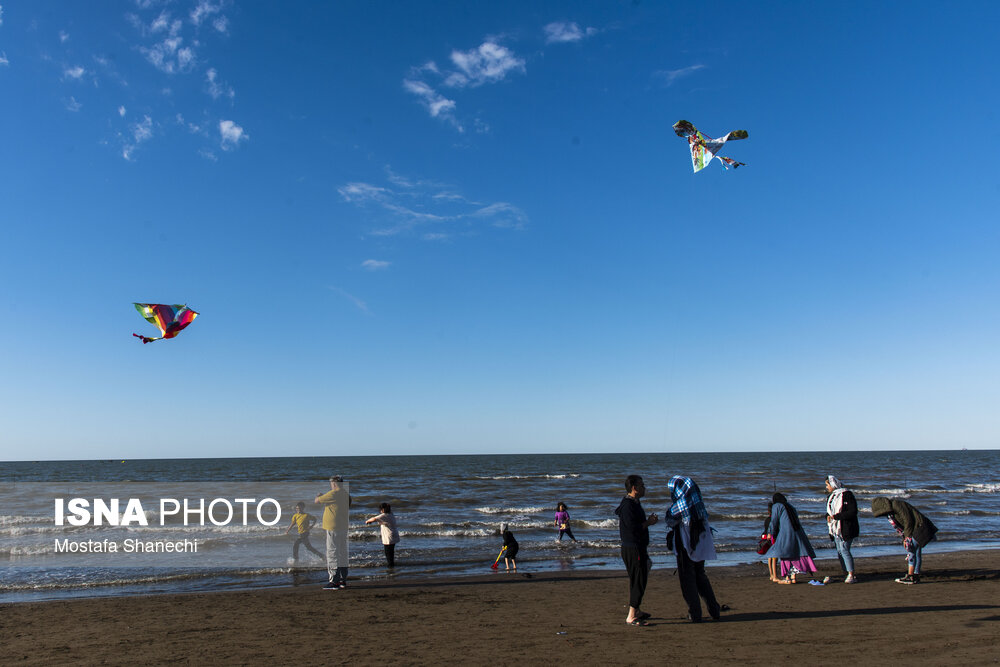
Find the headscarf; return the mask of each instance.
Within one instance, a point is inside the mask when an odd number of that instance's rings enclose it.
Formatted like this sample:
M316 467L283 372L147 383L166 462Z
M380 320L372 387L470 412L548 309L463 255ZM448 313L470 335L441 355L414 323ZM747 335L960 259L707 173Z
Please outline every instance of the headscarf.
M801 526L795 508L789 504L785 496L780 493L775 493L772 497L773 503L783 505L788 515L794 531L800 530ZM771 526L772 530L775 526Z
M699 487L691 478L682 476L673 476L668 483L668 487L671 493L672 504L667 512L672 516L678 517L685 523L690 523L692 518L707 519L708 514L701 497Z
M827 515L831 517L839 513L843 507L843 496L845 489L840 481L833 475L828 475L826 481L832 489L827 501L826 511ZM841 526L841 521L838 519L828 519L828 531L831 536L837 536L842 537Z

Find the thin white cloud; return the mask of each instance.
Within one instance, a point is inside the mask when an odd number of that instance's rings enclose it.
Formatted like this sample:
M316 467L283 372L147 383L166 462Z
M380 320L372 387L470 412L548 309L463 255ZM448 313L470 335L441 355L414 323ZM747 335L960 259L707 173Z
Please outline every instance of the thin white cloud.
M213 21L213 26L218 33L228 34L228 24L229 26L228 17L222 16Z
M382 200L389 192L387 189L371 185L366 183L352 182L338 188L339 194L343 197L345 201L357 203L375 200Z
M350 301L360 310L366 314L371 314L366 303L360 299L338 287L331 286L327 288L342 296Z
M207 90L210 96L214 99L225 96L232 100L235 96L235 92L232 87L222 83L218 80L217 72L213 67L206 71Z
M455 101L444 97L425 82L419 80L405 79L403 83L404 89L417 96L428 111L431 117L440 118L448 122L461 132L463 129L453 114L456 105Z
M497 202L480 208L470 214L471 217L488 220L494 227L509 228L514 228L518 229L523 228L527 218L523 211L517 207L505 202Z
M222 8L221 4L214 4L206 0L199 0L195 8L189 14L191 21L194 25L199 26L208 16L219 13Z
M118 111L119 116L123 118L126 114L126 108L122 105L123 106L119 106Z
M183 23L180 19L174 19L165 9L152 21L147 30L137 17L129 17L133 24L145 34L164 35L159 42L150 47L139 47L140 51L154 67L168 74L190 71L196 62L196 56L194 50L191 46L182 46L184 39L181 35Z
M3 24L3 8L1 4L0 6L0 26L4 25Z
M219 129L221 140L221 146L223 150L230 150L237 147L243 141L249 140L249 135L246 134L243 128L237 125L232 120L224 120L219 122Z
M190 67L194 60L193 53L190 48L179 48L184 39L177 37L169 37L149 48L142 47L140 50L151 64L162 72L172 74Z
M9 66L9 61L7 57L5 52L0 52L0 66Z
M553 22L544 26L543 30L545 34L547 44L558 43L576 42L593 35L597 33L597 29L590 27L582 30L576 22Z
M389 267L391 263L387 261L379 260L369 259L362 262L361 265L364 268L369 271L374 271L381 270L385 269Z
M82 107L82 104L77 101L72 95L71 97L64 101L65 107L68 111L75 112L79 111Z
M663 82L664 85L669 87L678 79L689 75L706 67L704 64L696 64L688 67L672 70L661 70L654 72L653 76Z
M133 125L132 127L133 137L136 143L140 143L149 139L152 137L152 121L149 115L145 115L142 121Z
M456 117L456 101L440 93L428 80L438 80L440 85L454 89L474 88L490 83L500 82L513 72L525 72L525 61L508 48L490 38L477 47L466 51L455 50L450 53L451 68L442 70L433 60L416 67L412 67L403 81L403 89L416 96L418 100L427 110L430 116L447 122L460 132L465 132L465 124ZM476 118L472 125L476 132L488 132L488 125Z
M69 40L69 34L62 30L60 30L58 34L61 43L64 43Z
M477 48L466 51L453 51L450 57L457 70L445 79L445 85L452 87L478 86L503 80L512 71L525 71L525 61L517 57L507 48L492 41L486 41Z
M80 80L87 71L81 66L77 65L78 66L71 67L64 69L63 76L64 79L71 79Z
M484 203L472 200L457 192L455 187L430 181L405 178L386 168L392 187L362 182L352 182L339 187L338 191L344 201L360 207L375 207L384 210L383 220L374 219L374 223L384 225L370 232L374 236L393 236L409 232L418 227L422 230L421 238L428 240L442 240L453 235L456 228L463 230L484 224L498 228L521 229L527 224L528 217L519 207L507 202Z
M131 135L129 139L123 143L122 157L126 160L132 161L135 149L142 143L149 140L153 135L153 124L150 116L145 115L142 121L132 124L130 128Z
M150 32L154 33L166 32L171 36L176 36L180 31L183 23L178 19L172 20L169 12L163 10L159 15L149 26Z
M191 68L195 61L194 51L188 47L178 49L177 58L178 68L183 71Z

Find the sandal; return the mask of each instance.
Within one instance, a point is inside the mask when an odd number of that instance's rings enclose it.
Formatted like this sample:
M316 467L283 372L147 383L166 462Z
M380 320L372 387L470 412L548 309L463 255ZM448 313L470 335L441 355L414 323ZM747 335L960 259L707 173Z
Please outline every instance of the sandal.
M648 622L644 619L640 618L637 618L630 621L626 620L626 625L637 626L648 626Z

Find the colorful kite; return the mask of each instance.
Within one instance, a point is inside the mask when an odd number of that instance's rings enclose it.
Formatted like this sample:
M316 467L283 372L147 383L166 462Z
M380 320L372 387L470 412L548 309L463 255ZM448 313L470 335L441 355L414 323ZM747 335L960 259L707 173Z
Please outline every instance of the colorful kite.
M161 337L148 337L133 333L133 336L140 338L144 344L157 340L174 338L197 317L198 313L184 305L174 305L134 303L135 308L146 320L160 329Z
M718 139L714 139L697 130L691 123L685 120L680 120L672 126L678 136L687 137L690 149L694 171L696 173L708 165L713 158L719 159L727 170L730 166L737 168L746 164L726 157L715 155L727 141L744 139L748 138L748 132L744 130L733 131Z

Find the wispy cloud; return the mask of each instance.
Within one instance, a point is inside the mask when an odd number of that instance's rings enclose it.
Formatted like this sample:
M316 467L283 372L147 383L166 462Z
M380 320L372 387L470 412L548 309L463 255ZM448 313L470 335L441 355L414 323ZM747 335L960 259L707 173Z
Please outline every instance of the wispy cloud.
M139 50L153 66L161 71L169 74L190 71L196 62L196 55L193 46L182 46L185 40L181 34L183 27L183 21L172 17L168 11L164 10L146 27L142 24L141 20L133 15L129 17L133 24L145 34L154 35L161 40L149 47L140 47Z
M417 96L428 111L431 117L440 118L448 122L461 132L465 130L453 115L456 105L455 101L444 97L423 81L407 79L403 81L404 89Z
M450 55L451 67L442 69L433 60L412 68L403 81L403 89L414 95L425 108L431 117L440 119L448 123L460 132L465 132L465 124L459 120L455 113L457 105L456 101L442 94L436 86L459 90L502 81L512 73L525 71L525 60L519 57L511 50L494 39L488 39L477 47L466 51L453 50ZM488 126L477 119L472 125L476 131L486 131Z
M338 191L346 202L360 203L370 201L383 201L392 193L385 188L374 186L366 183L352 182L338 188Z
M576 42L593 35L597 33L597 29L590 27L583 29L575 22L552 22L543 27L546 44L559 43Z
M80 80L85 75L86 71L82 66L76 65L78 66L68 67L64 69L63 76L64 79L69 79Z
M0 51L0 66L9 66L9 61L7 57L5 52Z
M350 182L337 189L344 201L362 208L381 210L383 217L374 216L373 222L379 226L369 232L375 236L394 236L420 229L420 238L428 240L441 240L457 234L470 233L483 224L496 228L521 229L528 223L528 217L520 208L508 202L485 203L464 197L454 186L425 180L405 178L387 169L389 184L384 185L364 182Z
M369 271L376 271L385 269L389 267L391 263L387 261L371 259L369 259L362 262L361 265L364 268Z
M122 153L123 158L130 161L133 159L135 149L142 143L149 140L153 135L153 123L150 116L145 115L142 120L130 126L130 135L124 142Z
M75 112L79 111L82 107L82 104L77 101L75 97L71 96L66 100L64 102L65 107L68 111Z
M366 314L371 315L370 311L366 303L362 300L342 289L331 285L327 288L350 301L360 310Z
M668 87L672 85L677 79L690 75L702 69L706 68L706 65L700 64L695 65L673 70L660 70L653 73L653 77L658 80L664 85Z
M240 142L249 140L249 135L246 134L243 128L237 125L232 120L224 120L219 122L219 129L221 140L221 146L223 150L231 150L239 146Z
M214 4L206 0L199 0L195 8L189 14L191 21L195 26L200 26L203 21L210 16L220 12L222 8L222 3Z
M214 68L209 68L206 73L207 89L209 94L214 100L224 96L234 100L235 94L234 89L230 86L219 81L217 73Z
M525 61L517 57L507 48L492 41L486 41L477 48L467 51L452 51L450 58L457 69L445 79L445 85L451 87L478 86L503 80L511 71L525 72Z
M123 106L119 106L118 111L119 116L123 118L126 114L126 108L122 105Z
M1 4L0 6L0 26L4 25L3 24L3 8Z
M58 33L59 39L61 43L66 43L69 39L69 34L62 30L61 29Z
M229 22L227 17L221 16L213 21L213 27L220 33L224 34L228 34L228 30Z

